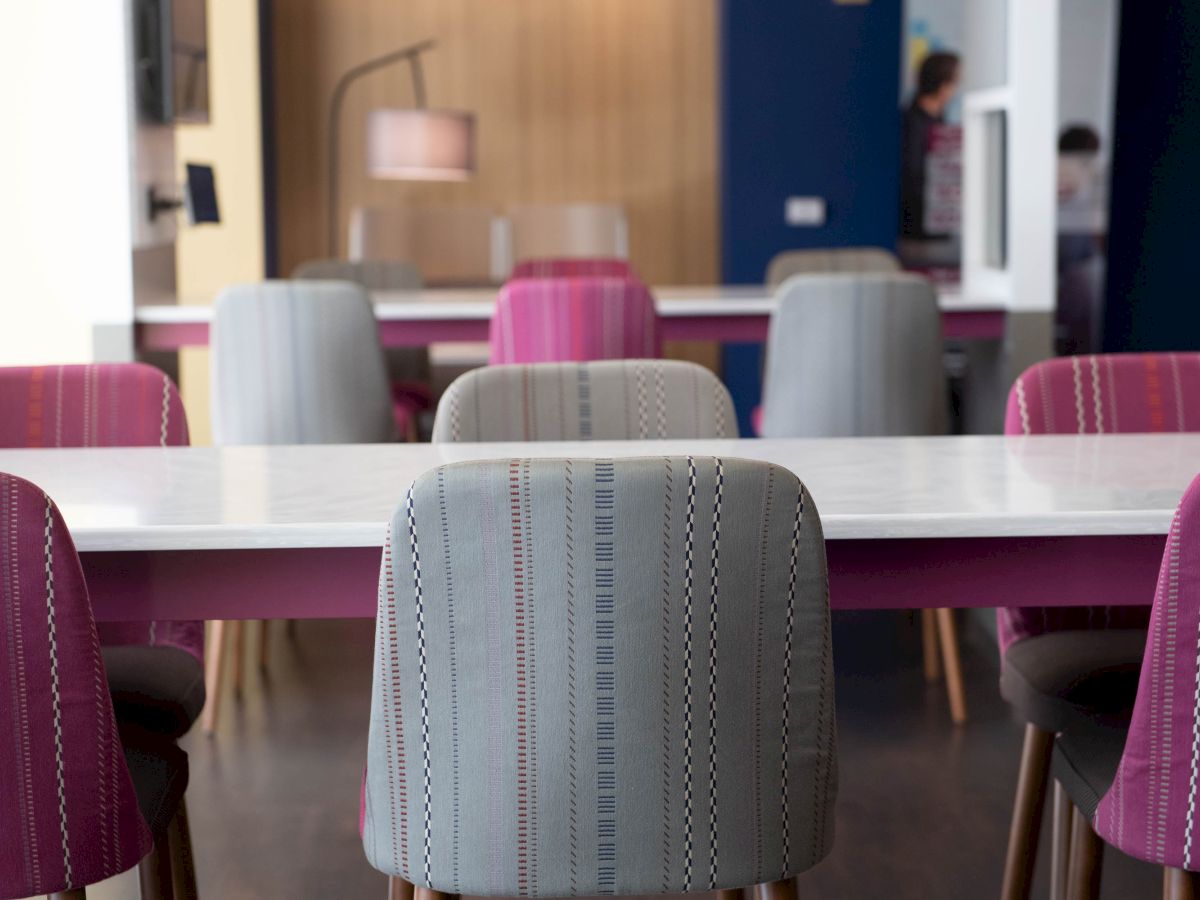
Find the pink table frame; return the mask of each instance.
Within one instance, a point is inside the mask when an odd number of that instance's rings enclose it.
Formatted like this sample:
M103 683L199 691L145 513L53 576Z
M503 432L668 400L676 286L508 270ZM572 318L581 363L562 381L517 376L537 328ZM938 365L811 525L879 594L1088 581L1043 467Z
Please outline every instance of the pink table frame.
M1152 600L1166 535L1133 536L832 540L827 542L831 606L836 609L911 609L937 607L1054 606L1149 604ZM161 619L374 618L381 551L377 547L278 549L85 552L81 556L96 618L100 621Z

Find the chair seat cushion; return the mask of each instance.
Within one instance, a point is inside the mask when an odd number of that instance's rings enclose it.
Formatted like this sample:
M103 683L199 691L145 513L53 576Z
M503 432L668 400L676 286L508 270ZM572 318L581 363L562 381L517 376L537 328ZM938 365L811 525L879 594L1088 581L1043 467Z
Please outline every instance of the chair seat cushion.
M1019 640L1008 648L1003 663L1000 681L1001 693L1023 719L1047 731L1057 732L1096 720L1119 726L1127 722L1133 706L1146 638L1145 629L1098 629L1051 632Z
M1075 805L1090 821L1094 820L1100 800L1107 793L1113 782L1122 756L1128 731L1127 727L1108 723L1094 722L1086 725L1078 725L1060 734L1055 741L1051 770Z
M174 741L134 728L121 728L121 738L126 762L137 798L139 810L153 834L157 836L164 833L183 799L189 779L188 755Z
M148 732L171 738L177 738L187 732L200 714L206 701L203 666L192 654L171 646L122 645L101 648L116 718L121 725L132 724Z

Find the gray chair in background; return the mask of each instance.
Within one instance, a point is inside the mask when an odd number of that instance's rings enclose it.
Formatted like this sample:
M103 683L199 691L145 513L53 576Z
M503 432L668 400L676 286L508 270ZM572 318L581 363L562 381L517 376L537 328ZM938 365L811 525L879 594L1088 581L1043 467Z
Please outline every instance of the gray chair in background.
M473 370L454 380L440 400L432 434L434 442L737 438L736 416L728 390L710 370L690 362L655 360L610 361L498 365Z
M761 433L763 437L854 437L946 434L948 424L948 389L942 361L942 327L935 289L929 281L913 274L802 274L789 279L777 290L778 306L769 326ZM926 678L933 680L939 676L939 643L953 721L965 722L966 712L953 613L949 608L922 612Z
M768 266L765 283L772 289L776 288L790 277L798 274L865 273L890 273L902 271L900 261L894 254L881 248L867 247L783 251L773 257Z
M758 897L795 900L795 876L819 863L832 848L837 764L827 573L820 517L795 474L769 463L677 456L634 459L510 459L445 465L418 477L391 519L381 572L367 766L362 793L363 845L370 864L391 877L391 896L438 900L461 894L524 897L677 893L717 889L731 900L747 885L761 885Z

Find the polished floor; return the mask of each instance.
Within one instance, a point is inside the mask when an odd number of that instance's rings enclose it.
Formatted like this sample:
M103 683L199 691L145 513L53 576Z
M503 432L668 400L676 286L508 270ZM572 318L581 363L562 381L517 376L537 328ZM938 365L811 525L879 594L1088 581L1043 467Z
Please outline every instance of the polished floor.
M964 654L971 721L958 729L949 722L941 686L926 686L921 678L918 630L902 612L835 615L841 778L835 850L828 860L800 879L801 898L989 898L998 896L1002 859L1021 734L995 692L995 648L983 630L966 628ZM214 740L194 734L186 738L192 769L189 797L201 896L208 899L385 897L385 879L367 867L357 835L357 795L364 758L371 672L372 622L299 622L292 636L280 625L272 631L267 675L248 665L242 700L225 704ZM1158 897L1158 871L1110 850L1105 859L1104 898ZM1046 897L1048 874L1039 866L1037 897Z

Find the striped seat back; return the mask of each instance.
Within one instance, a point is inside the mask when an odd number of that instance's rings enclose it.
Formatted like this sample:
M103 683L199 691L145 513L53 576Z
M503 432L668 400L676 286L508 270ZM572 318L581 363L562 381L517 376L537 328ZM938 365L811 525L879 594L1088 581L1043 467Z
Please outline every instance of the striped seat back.
M117 730L82 570L69 532L53 502L34 484L0 472L0 835L0 897L18 898L70 890L98 882L135 865L150 849L150 834L139 810Z
M820 522L811 499L794 474L773 465L734 459L664 457L614 460L503 460L447 465L423 475L411 486L391 522L381 575L364 815L364 847L375 868L440 891L503 896L646 894L727 888L788 877L815 865L831 848L837 774L826 562Z
M654 300L647 288L633 277L621 278L578 278L526 279L511 281L501 289L490 330L490 361L494 364L641 358L655 358L661 355L661 344Z
M820 274L843 273L856 274L879 273L896 273L901 271L900 262L894 254L881 248L869 247L848 247L842 248L793 250L780 252L770 260L766 275L766 284L772 289L776 288L789 278L799 274Z
M1168 354L1151 353L1072 356L1039 362L1020 374L1008 395L1004 433L1011 435L1128 433L1200 430L1200 353ZM1145 628L1149 617L1147 606L998 609L998 634L1002 653L1015 641L1051 631L1100 627Z
M489 366L467 372L454 381L441 398L433 428L434 442L594 440L728 438L737 436L736 419L728 390L711 371L694 363L659 360L626 360L577 363L551 363Z
M1161 865L1200 871L1200 653L1200 476L1189 487L1177 509L1167 541L1150 618L1148 637L1130 729L1114 782L1099 804L1094 819L1095 832L1128 855Z
M395 436L385 362L371 302L362 287L347 282L273 281L228 287L216 299L212 329L212 406L214 441L219 444L307 444L388 442Z
M174 383L162 371L142 363L0 368L0 448L186 446L189 442L188 426L182 402ZM106 646L140 644L176 646L202 660L204 640L203 622L185 622L103 623L99 626L100 640Z
M563 258L546 258L522 260L515 265L511 275L511 279L549 278L608 277L626 278L634 275L633 269L627 260L615 258L565 257Z

